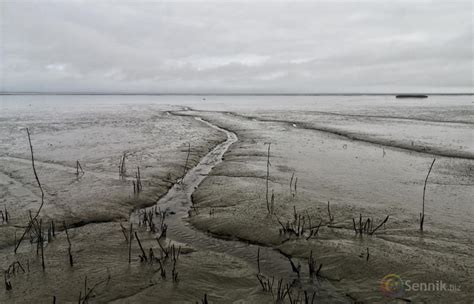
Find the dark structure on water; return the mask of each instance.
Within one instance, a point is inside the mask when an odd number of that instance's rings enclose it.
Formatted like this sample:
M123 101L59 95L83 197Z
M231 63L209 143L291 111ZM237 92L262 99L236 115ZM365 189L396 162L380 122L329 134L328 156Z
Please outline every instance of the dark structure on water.
M418 94L400 94L395 96L397 97L395 98L428 98L428 95Z

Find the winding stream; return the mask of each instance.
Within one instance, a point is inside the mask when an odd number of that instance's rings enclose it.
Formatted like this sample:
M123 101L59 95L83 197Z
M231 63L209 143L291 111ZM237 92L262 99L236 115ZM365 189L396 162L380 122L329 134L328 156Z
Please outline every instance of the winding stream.
M147 209L151 210L156 206L163 210L172 211L166 221L168 226L167 237L175 241L189 245L197 249L206 250L228 254L244 260L252 264L256 264L258 251L260 247L260 263L262 272L266 275L276 279L283 278L290 283L297 278L286 258L273 248L266 247L234 240L221 239L197 230L192 227L186 219L188 218L188 211L192 205L191 195L200 184L208 175L215 166L222 162L223 156L233 143L238 141L237 135L230 131L219 127L199 117L194 118L214 129L224 132L227 136L227 140L219 144L201 159L198 164L187 172L181 183L175 185L153 206ZM311 292L316 291L318 300L343 303L349 302L348 298L343 296L342 291L338 290L326 280L309 281L306 262L301 261L301 280L296 283L302 288ZM139 212L133 212L129 221L137 225L139 221ZM259 284L255 277L255 284Z

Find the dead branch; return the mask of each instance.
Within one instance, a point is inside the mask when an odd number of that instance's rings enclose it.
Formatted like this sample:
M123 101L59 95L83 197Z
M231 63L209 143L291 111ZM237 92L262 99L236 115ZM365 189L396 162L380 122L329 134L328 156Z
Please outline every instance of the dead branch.
M63 223L65 232L66 234L68 244L68 248L69 262L71 267L73 267L73 262L72 249L72 245L69 236L66 223L65 220Z
M427 183L429 176L432 170L434 164L436 160L436 157L432 162L424 182L423 193L422 209L422 213L420 213L420 231L423 231L424 218L425 214L424 212L425 208L425 195Z
M22 236L19 240L15 247L14 252L15 253L16 253L18 248L23 240L25 236L30 230L31 229L34 222L36 220L40 213L43 207L44 203L44 192L36 171L34 157L33 149L31 141L30 133L28 128L26 128L30 149L31 155L31 159L33 171L36 181L41 192L41 202L40 206L35 215L30 221L27 226Z

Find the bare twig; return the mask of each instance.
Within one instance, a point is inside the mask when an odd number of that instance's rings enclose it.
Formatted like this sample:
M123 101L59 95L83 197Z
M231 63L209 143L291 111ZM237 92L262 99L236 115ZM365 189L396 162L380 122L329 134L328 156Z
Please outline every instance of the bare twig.
M188 148L186 160L183 171L182 178L183 180L188 170L188 164L191 151L190 143L188 143Z
M67 239L68 245L68 249L69 261L71 268L74 264L73 262L72 251L72 245L69 236L66 223L65 220L63 223Z
M42 267L43 271L45 270L44 253L44 243L42 227L42 219L40 220L39 229L39 238L38 240L40 245L41 251Z
M300 275L301 266L298 262L298 265L296 266L293 261L291 255L289 255L280 250L278 250L280 253L281 254L287 258L290 263L292 269L297 275L299 279Z
M328 208L327 206L329 220L331 224L334 220L334 216L332 216L330 208L330 201L328 201Z
M266 162L267 167L266 178L266 200L267 210L270 214L271 213L269 195L269 172L271 164L270 161L270 155L271 143L265 143L268 144L267 159L267 164Z
M126 170L125 164L126 156L126 152L124 152L121 159L119 167L119 177L123 178L125 176Z
M122 233L123 234L127 244L128 244L129 240L128 241L128 236L126 228L121 224L123 223L120 223L120 225Z
M145 252L143 248L137 233L136 231L134 234L137 241L141 250L142 254L141 258L143 261L147 261L147 257Z
M425 197L426 187L429 176L431 172L436 159L433 159L426 177L424 182L423 193L422 209L422 213L420 213L420 231L423 231L424 218L425 214L424 212L425 208Z
M133 235L133 225L134 224L130 223L130 228L128 242L129 247L128 248L128 261L130 265L131 262L131 246Z
M32 148L30 133L28 128L26 128L30 149L31 155L31 159L33 171L36 181L41 192L41 202L40 206L35 215L30 221L25 230L22 236L19 240L15 247L14 252L16 253L18 248L26 235L30 230L35 221L39 215L43 207L44 203L44 192L36 171L34 158L33 147Z
M257 259L258 273L261 273L260 262L260 248L259 246L257 253Z
M76 164L76 175L79 176L79 172L80 173L84 174L85 173L79 161L77 159Z
M8 271L4 271L4 275L5 287L7 291L12 290L12 285L10 279L10 275L6 272Z
M387 215L387 216L384 220L384 221L379 224L376 228L369 232L369 235L373 235L376 231L388 221L389 217L389 215Z

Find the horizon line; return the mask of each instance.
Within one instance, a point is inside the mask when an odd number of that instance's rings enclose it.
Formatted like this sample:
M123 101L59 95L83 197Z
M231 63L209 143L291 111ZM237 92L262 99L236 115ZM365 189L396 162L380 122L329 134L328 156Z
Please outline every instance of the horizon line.
M318 93L314 92L302 93L293 92L285 93L268 92L256 93L232 92L227 93L223 92L190 92L186 93L172 92L152 92L148 93L144 92L46 92L24 91L17 92L11 91L7 91L3 92L0 92L0 95L105 95L119 95L142 96L218 96L360 96L367 95L380 96L403 95L431 95L438 96L442 95L447 96L464 95L469 96L474 95L474 92L462 92L450 93L446 92L442 93L435 93L419 92L415 93L411 92L395 92L375 93L353 92L344 93L324 92Z

